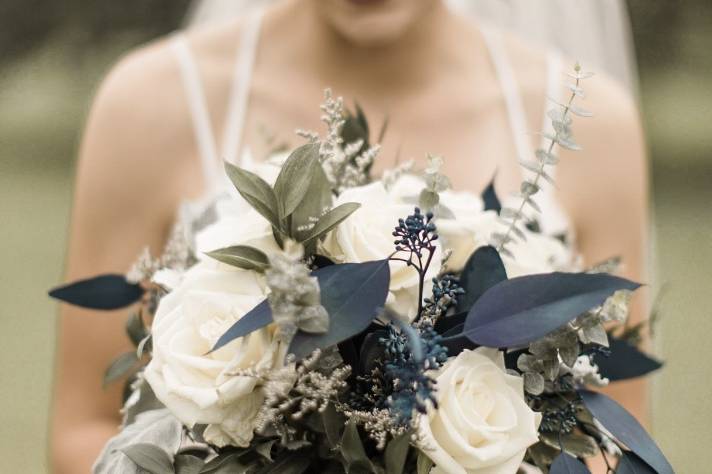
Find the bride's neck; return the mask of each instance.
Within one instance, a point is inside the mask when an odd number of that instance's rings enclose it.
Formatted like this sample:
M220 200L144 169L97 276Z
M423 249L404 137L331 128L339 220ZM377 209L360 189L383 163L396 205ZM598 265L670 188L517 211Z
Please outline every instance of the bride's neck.
M462 26L441 1L433 2L428 11L421 14L419 19L398 37L390 41L374 45L362 46L347 40L313 9L318 7L317 2L295 0L287 3L279 16L285 20L285 26L291 30L289 50L297 52L301 67L306 67L322 78L339 78L362 87L386 89L396 86L400 89L420 86L446 62L452 59L457 52L455 31Z

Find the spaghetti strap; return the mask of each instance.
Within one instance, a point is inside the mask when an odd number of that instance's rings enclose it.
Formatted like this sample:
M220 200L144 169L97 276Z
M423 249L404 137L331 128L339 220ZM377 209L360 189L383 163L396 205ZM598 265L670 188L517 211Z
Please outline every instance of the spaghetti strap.
M242 150L241 143L244 132L245 120L249 99L250 85L259 38L259 34L262 21L263 11L259 9L250 14L245 28L242 33L236 59L232 85L223 135L222 148L222 158L228 162L235 164L244 164L236 158Z
M216 165L218 161L217 149L207 105L197 66L195 62L186 37L182 34L178 34L172 40L171 47L176 56L186 95L194 127L195 136L202 167L206 189L213 189L219 178L218 171Z

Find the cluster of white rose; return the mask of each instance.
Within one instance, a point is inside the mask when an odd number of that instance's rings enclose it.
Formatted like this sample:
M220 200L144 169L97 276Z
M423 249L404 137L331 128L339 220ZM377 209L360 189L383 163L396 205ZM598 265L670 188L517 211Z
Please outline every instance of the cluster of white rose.
M217 203L218 219L195 237L199 262L174 281L171 292L161 300L153 325L153 357L144 374L159 399L187 426L208 425L203 437L214 445L248 446L253 437L264 396L258 377L249 375L249 370L260 371L283 368L286 349L271 324L210 353L218 337L268 295L264 274L236 268L204 256L205 252L234 245L250 245L270 255L280 252L269 223L238 196L233 195ZM506 373L501 353L487 349L467 350L449 360L436 374L438 405L419 421L421 448L436 464L437 472L460 473L515 473L529 445L537 441L539 418L525 403L521 377ZM363 262L382 259L393 253L393 230L399 219L411 213L422 179L406 174L386 189L381 181L345 190L333 205L355 201L362 206L321 241L317 252L337 262ZM502 228L495 211L485 211L483 201L472 193L445 191L440 194L441 202L453 215L436 220L440 240L426 282L441 271L444 249L451 251L446 263L448 270L458 272L475 249L489 243L492 233ZM511 245L512 258L504 260L509 277L571 268L572 254L559 240L525 230L528 240ZM391 277L387 307L410 321L416 314L419 279L415 270L399 262L391 262ZM275 174L272 164L256 170L269 181Z

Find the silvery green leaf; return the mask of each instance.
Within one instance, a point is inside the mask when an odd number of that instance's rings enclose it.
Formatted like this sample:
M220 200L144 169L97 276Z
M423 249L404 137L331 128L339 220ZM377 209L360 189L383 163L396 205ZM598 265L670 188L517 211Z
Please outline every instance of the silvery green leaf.
M582 150L582 147L576 143L571 139L559 135L553 138L561 147L574 151L578 151Z
M608 337L606 332L604 328L601 324L596 324L596 325L585 327L580 330L579 333L582 343L587 344L597 344L606 347L609 345L608 341Z
M586 435L570 433L561 435L549 433L542 433L539 438L545 443L551 447L556 448L560 447L559 440L565 451L576 457L591 457L597 455L599 451L596 441L591 437Z
M269 267L269 260L266 254L257 248L245 245L237 245L205 253L212 258L228 265L248 270L253 270L262 272Z
M136 352L132 351L121 355L115 359L105 372L103 380L103 385L105 386L125 376L135 367L138 362Z
M391 440L386 447L385 455L386 474L400 474L403 472L410 445L410 433L406 433Z
M204 465L204 461L196 456L188 454L179 454L181 455L176 455L174 464L175 470L175 474L199 474L202 469Z
M304 240L308 234L313 231L314 225L323 214L332 207L333 197L331 185L322 167L316 165L308 192L291 216L291 232L290 237L298 242ZM317 240L312 240L311 242L304 245L306 255L312 254Z
M233 453L222 454L206 463L200 474L245 474L248 470L248 466L243 465L239 460L239 458L244 452L231 452Z
M533 372L526 372L523 377L525 391L533 395L540 395L544 390L545 386L545 382L544 378L541 374Z
M145 474L145 470L141 470L122 450L140 444L151 445L161 450L168 459L168 466L170 470L157 472L166 472L173 474L173 469L169 458L179 449L183 430L182 424L166 409L148 411L138 415L133 423L124 427L122 431L108 441L94 465L92 473L97 474ZM163 463L158 465L166 467ZM138 458L138 453L134 457Z
M548 117L553 121L557 121L562 122L568 125L571 125L573 121L571 117L566 113L562 107L558 108L554 108L550 109L547 113Z
M567 72L567 75L572 78L578 80L583 80L588 79L592 77L594 77L595 73L591 72L582 72L578 71L580 72Z
M280 218L284 218L292 214L308 192L316 166L320 166L318 155L318 144L307 144L298 148L292 152L285 162L276 180L274 187L274 192L277 198L278 208L278 213Z
M540 206L531 197L527 197L524 201L526 205L530 207L535 211L542 214L542 210Z
M533 161L524 160L520 160L520 165L526 169L533 172L533 173L537 174L541 171L541 167L540 163Z
M532 181L524 180L520 186L520 190L523 196L529 197L536 194L540 189L539 185Z
M165 407L156 397L151 387L140 374L132 383L131 388L133 391L126 401L121 410L123 415L122 426L124 428L134 423L141 414L152 411L159 410Z
M143 322L140 312L134 312L128 319L126 325L126 332L129 337L134 345L137 346L146 336L146 328Z
M162 449L154 445L146 443L139 443L122 449L121 451L139 467L144 470L152 474L175 474L170 456Z
M547 165L555 165L559 163L559 158L554 154L542 149L538 149L535 153L537 158L542 162Z
M555 380L559 372L560 367L558 360L552 359L546 359L542 361L544 371L544 375L546 379L551 381Z
M559 350L559 354L561 357L563 362L569 367L573 367L578 357L579 353L579 347L577 343L576 344L560 347Z
M522 217L524 217L523 216L520 210L507 207L503 207L500 213L500 216L505 219L518 219Z
M150 351L152 343L151 345L152 338L151 334L150 334L140 341L137 347L136 352L136 357L140 359L146 351L146 350Z
M594 115L592 112L572 104L572 105L569 106L569 111L574 114L581 117L591 117Z
M559 135L559 137L563 137L570 138L572 134L572 131L570 126L564 122L555 120L551 122L553 128Z
M531 362L533 358L531 355L525 353L521 353L517 360L517 368L522 372L528 372L532 370Z
M547 473L550 466L555 458L560 454L560 450L557 448L553 448L542 442L538 442L528 448L528 452L536 465L543 473Z
M345 220L352 214L362 206L358 203L344 203L331 210L321 217L315 226L308 233L303 242L309 242L324 236Z
M419 205L424 209L428 210L432 210L435 206L439 204L440 198L437 192L434 192L428 189L423 189L419 196Z
M277 200L275 194L270 185L257 175L251 172L226 162L225 166L228 175L237 190L244 199L276 228L281 228L281 224L278 217Z
M577 85L572 83L566 83L566 87L576 96L581 98L585 98L585 94L584 89Z

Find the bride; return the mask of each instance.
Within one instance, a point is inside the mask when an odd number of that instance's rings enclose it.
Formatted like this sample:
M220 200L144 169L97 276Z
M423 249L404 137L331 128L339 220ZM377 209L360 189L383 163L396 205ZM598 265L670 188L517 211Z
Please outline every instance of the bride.
M327 86L365 110L375 130L389 122L376 172L409 158L423 166L426 150L445 157L444 173L452 178L454 187L479 192L496 174L496 186L501 197L516 190L521 179L519 159L531 156L540 139L548 100L563 95L565 74L574 63L479 22L452 13L441 0L283 0L261 12L171 36L148 45L128 55L110 73L96 96L81 148L66 279L73 280L102 272L125 272L146 244L158 254L175 217L178 204L185 199L197 200L222 190L222 159L247 166L265 158L278 146L299 144L294 128L319 129L318 105ZM583 102L597 117L574 123L583 152L562 152L556 185L542 194L543 219L540 223L543 232L566 235L589 265L616 254L625 260L625 277L644 282L647 217L647 175L643 137L634 100L617 83L601 74L586 82L587 98ZM54 472L88 472L105 441L117 432L120 388L101 389L102 372L115 356L130 349L123 337L124 316L120 314L89 315L86 310L63 307L52 435ZM646 418L646 391L640 381L613 386L610 392L640 418ZM643 318L640 295L632 308L634 321Z

